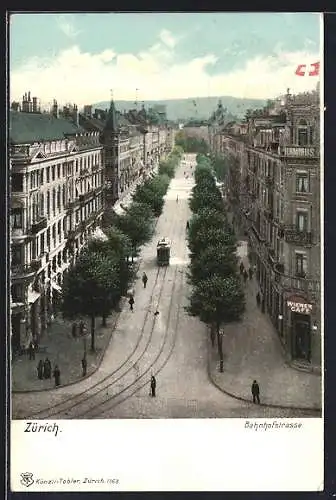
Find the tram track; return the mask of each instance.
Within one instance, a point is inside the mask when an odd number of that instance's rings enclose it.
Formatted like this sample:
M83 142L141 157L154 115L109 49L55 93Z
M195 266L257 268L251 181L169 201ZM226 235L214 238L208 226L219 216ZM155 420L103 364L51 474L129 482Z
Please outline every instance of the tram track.
M174 349L176 341L178 326L180 305L175 293L177 282L176 278L179 272L181 272L177 265L174 272L173 286L172 286L170 302L168 312L168 318L162 343L159 348L159 350L154 359L142 370L141 374L137 375L136 379L129 383L119 391L107 397L105 396L103 400L97 403L86 410L75 414L74 418L83 418L90 419L100 417L102 413L100 410L107 405L108 406L112 401L113 403L108 409L103 411L103 413L109 411L133 396L137 392L149 384L148 376L152 371L155 375L160 372L168 361ZM171 343L169 343L170 337L170 332L171 316L174 301L176 301L178 311L177 318ZM162 357L164 358L162 366L158 369L156 369L156 364ZM165 349L168 345L168 352L165 357ZM153 324L153 331L157 322L154 321ZM120 396L126 393L126 395L119 400ZM182 283L180 283L179 290L182 286ZM131 394L127 394L129 390ZM139 380L141 384L139 387Z
M134 348L124 362L116 369L94 384L84 390L53 405L35 412L29 418L39 418L43 419L52 418L76 418L78 414L76 411L80 406L91 401L98 396L110 390L139 364L148 350L151 342L156 322L156 316L154 316L148 337L144 347L140 349L142 342L146 337L146 328L149 316L152 310L154 296L158 298L155 302L155 310L161 309L159 306L166 281L167 274L171 268L167 266L163 268L159 267L156 272L155 281L152 289L149 306L147 308L140 335ZM175 287L175 283L177 270L175 269L173 281ZM157 285L160 277L161 283L157 292ZM183 235L184 229L182 228L179 238ZM138 350L142 350L138 355Z

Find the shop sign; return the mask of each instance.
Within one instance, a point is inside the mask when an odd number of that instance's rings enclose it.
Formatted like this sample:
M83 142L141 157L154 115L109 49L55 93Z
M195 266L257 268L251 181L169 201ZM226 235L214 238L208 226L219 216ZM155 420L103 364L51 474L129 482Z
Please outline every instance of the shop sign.
M292 310L290 311L295 312L303 314L310 314L312 311L312 304L300 303L299 302L287 301L287 306Z

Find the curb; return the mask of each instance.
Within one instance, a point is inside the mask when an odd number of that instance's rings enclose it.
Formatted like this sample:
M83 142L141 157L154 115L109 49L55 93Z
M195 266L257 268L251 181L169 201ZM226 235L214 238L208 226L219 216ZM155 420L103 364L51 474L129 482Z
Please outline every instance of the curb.
M120 300L120 310L116 312L115 319L111 327L110 337L107 342L107 344L100 357L94 370L93 370L85 376L71 382L48 388L39 389L15 390L13 388L12 393L15 394L26 394L47 392L57 390L77 384L84 380L85 380L92 376L100 367L105 355L108 346L111 340L113 333L115 329L121 313L126 302L126 297L122 297ZM138 265L135 274L137 274L139 270L141 262L141 258L137 261Z
M244 398L233 393L229 392L218 384L218 383L214 381L212 374L211 364L211 346L209 346L210 342L208 338L208 363L207 365L208 371L208 377L211 383L219 390L226 395L238 400L254 405L250 399ZM256 406L269 408L288 409L303 411L321 412L322 410L321 408L309 407L299 407L291 405L280 405L269 403L270 404L261 403Z

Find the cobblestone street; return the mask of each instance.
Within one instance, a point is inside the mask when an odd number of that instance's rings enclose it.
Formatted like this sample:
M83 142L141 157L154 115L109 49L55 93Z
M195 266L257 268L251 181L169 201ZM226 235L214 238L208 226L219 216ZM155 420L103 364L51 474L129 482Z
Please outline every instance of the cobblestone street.
M164 209L156 227L156 232L151 242L143 247L138 277L135 286L134 312L129 311L127 303L119 316L99 369L89 377L74 385L37 393L13 394L13 418L131 418L236 417L291 417L318 416L317 412L310 409L320 407L320 390L321 378L315 375L296 371L285 364L271 324L255 306L255 281L247 283L247 310L243 323L226 328L223 344L225 354L224 373L218 373L215 349L208 358L208 329L196 318L190 318L184 309L188 302L189 288L187 284L188 249L185 234L186 223L191 214L188 205L188 197L193 186L192 167L193 162L186 163L182 162L167 192ZM167 236L172 242L170 267L158 268L156 262L156 246L158 239ZM250 401L250 384L255 377L260 382L262 403L279 405L283 408L253 405ZM154 399L149 396L149 383L151 374L155 374L157 381L157 395ZM145 290L140 279L143 270L148 274L148 284ZM224 393L221 389L247 401L239 400ZM113 327L111 320L106 331L110 333ZM302 409L285 408L287 405ZM21 383L15 378L16 386Z

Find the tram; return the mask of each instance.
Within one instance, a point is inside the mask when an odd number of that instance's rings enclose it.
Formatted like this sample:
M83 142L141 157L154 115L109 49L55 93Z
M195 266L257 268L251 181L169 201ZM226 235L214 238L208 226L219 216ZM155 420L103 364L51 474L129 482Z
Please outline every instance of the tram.
M157 262L158 266L168 266L169 264L170 258L170 254L171 242L167 238L163 238L158 242L157 247Z

